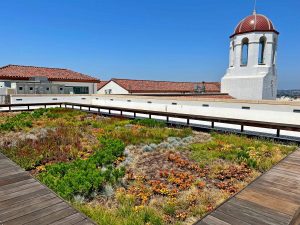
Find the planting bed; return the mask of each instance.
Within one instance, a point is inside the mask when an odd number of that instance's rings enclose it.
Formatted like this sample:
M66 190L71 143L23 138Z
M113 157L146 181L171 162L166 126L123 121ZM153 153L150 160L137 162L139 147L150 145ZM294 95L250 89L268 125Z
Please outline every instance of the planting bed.
M295 146L280 145L269 141L254 139L228 134L210 134L192 131L188 128L169 128L162 122L158 122L150 119L138 120L131 120L103 117L69 109L53 108L55 109L39 109L29 113L11 113L1 114L0 125L0 151L27 170L34 176L99 224L110 224L114 225L125 224L192 224L241 189L258 176L269 169L288 154L295 150Z

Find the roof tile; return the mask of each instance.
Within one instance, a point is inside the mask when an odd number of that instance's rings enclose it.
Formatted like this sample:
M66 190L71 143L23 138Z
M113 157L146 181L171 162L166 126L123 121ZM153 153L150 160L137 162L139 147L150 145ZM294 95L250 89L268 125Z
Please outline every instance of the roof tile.
M195 86L198 85L201 89L202 85L202 82L178 82L164 81L142 80L120 79L119 79L114 78L110 80L113 81L120 85L122 87L127 90L131 93L156 93L171 92L194 93L195 91ZM206 93L207 92L212 92L219 93L220 91L220 83L218 82L205 82Z
M21 80L29 80L30 78L37 77L47 77L49 81L83 82L90 82L97 83L100 81L99 80L90 76L67 69L55 68L40 67L30 66L12 65L8 65L0 68L0 79Z

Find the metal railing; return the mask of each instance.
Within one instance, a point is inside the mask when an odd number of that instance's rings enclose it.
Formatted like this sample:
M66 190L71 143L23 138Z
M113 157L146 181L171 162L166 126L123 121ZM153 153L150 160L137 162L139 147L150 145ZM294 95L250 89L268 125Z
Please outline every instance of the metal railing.
M197 128L200 124L191 123L191 120L196 121L203 121L210 122L208 129L216 129L215 123L220 123L236 125L240 126L239 132L244 133L245 129L243 128L246 126L260 128L267 128L276 130L276 137L281 137L280 131L282 130L300 132L300 125L289 124L269 122L249 120L231 118L227 118L208 116L179 113L167 112L151 110L147 110L128 108L105 106L86 104L63 102L56 103L37 103L29 104L31 103L17 104L4 104L0 105L0 112L25 111L30 111L35 110L37 106L45 108L48 106L55 106L63 108L70 108L78 110L86 111L92 113L114 116L132 118L138 118L137 114L142 114L147 115L148 118L153 118L153 116L157 116L164 117L166 122L170 124L178 125L178 122L170 120L174 118L186 120L179 125L182 125ZM132 115L128 115L128 113L132 113ZM108 112L103 112L104 109Z

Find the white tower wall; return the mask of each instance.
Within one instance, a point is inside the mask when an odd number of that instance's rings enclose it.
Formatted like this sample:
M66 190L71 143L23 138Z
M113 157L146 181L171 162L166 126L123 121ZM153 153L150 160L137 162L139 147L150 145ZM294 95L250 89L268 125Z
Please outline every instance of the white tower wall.
M238 99L251 99L255 100L268 99L276 99L277 91L277 80L276 61L276 57L278 34L274 32L252 32L233 36L230 43L230 52L229 67L221 82L221 92L230 94L232 96ZM242 50L243 40L248 39L248 61L247 65L242 65ZM259 52L260 40L263 36L266 41L264 53L264 60L263 64L259 64Z

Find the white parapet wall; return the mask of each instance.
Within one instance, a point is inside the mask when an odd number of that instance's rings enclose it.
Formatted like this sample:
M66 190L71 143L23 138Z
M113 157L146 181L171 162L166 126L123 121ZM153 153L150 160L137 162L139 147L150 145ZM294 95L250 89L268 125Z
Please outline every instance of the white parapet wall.
M92 99L94 96L86 94L87 95L72 95L66 94L48 95L44 95L38 94L40 95L11 95L10 99L10 103L13 104L19 104L38 103L46 103L65 102L69 102L85 104L92 104Z
M203 99L187 97L155 97L126 95L11 95L11 104L32 103L43 103L66 102L86 104L101 106L109 106L134 109L138 109L177 113L182 113L194 115L199 115L224 118L231 118L248 120L300 125L300 102L278 101L253 101L218 99ZM216 126L227 128L238 128L238 125L222 124L216 123ZM271 129L253 128L255 130L252 131L260 131L274 134L276 131ZM283 131L282 134L287 135L300 136L298 132ZM253 129L249 127L244 130L250 130ZM203 121L203 124L208 123Z

